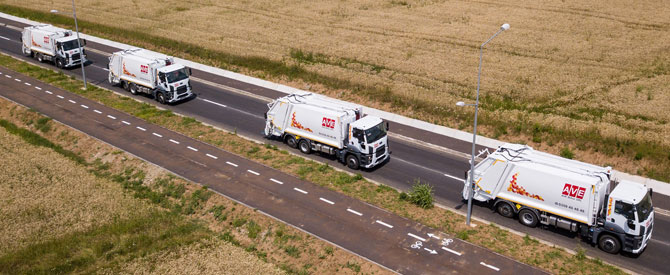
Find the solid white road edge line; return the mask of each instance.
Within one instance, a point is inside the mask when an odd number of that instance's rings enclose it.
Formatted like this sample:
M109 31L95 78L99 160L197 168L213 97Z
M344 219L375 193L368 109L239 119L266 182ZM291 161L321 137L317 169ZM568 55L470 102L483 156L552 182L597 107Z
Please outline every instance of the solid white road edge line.
M204 99L202 99L203 101L213 104L226 108L227 108L227 106L223 104L215 102L210 100Z
M207 156L214 159L218 159L219 158L215 156L207 153L206 156Z
M226 162L226 163L232 166L237 167L238 167L238 165L234 163L227 161Z
M277 180L272 178L269 179L274 182L279 184L283 184L283 182Z
M485 262L480 262L480 264L496 271L500 271L500 269L494 266L484 263Z
M347 208L347 211L351 213L355 214L359 216L362 216L363 214L354 210L353 210L349 208Z
M333 205L334 205L334 202L331 201L323 198L320 198L320 200L330 204Z
M407 235L422 241L424 242L427 240L423 238L411 233L408 233Z
M258 176L259 175L261 175L259 173L252 170L247 170L247 172L251 173Z
M190 146L187 146L187 148L193 151L197 151L196 152L199 150Z
M2 36L0 36L0 39L9 40L11 40L9 38Z
M293 188L294 190L304 194L308 194L308 192L298 188Z
M449 175L445 173L444 176L457 180L463 182L465 182L465 180L461 178L455 176Z
M393 226L384 222L380 220L376 220L376 223L380 224L389 228L393 228Z
M442 249L449 252L457 255L460 256L462 255L462 253L455 251L446 247L442 247Z

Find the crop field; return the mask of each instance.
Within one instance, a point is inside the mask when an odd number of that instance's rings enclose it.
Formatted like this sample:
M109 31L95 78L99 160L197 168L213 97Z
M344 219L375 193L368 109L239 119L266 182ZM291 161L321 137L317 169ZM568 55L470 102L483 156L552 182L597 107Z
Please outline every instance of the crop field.
M76 2L83 31L297 87L314 91L454 128L470 130L474 110L454 106L457 101L474 101L475 95L479 47L507 21L512 27L489 43L485 49L481 91L481 134L507 141L526 143L554 153L569 150L576 158L663 180L670 180L670 51L670 3L664 1L573 1L528 2L516 0L500 2L484 1L397 0L289 1L248 0L244 1L141 1L127 0L113 1L84 0ZM70 16L71 1L1 0L2 11L69 26L61 17ZM21 7L42 12L38 15L14 7ZM61 16L45 13L56 8Z

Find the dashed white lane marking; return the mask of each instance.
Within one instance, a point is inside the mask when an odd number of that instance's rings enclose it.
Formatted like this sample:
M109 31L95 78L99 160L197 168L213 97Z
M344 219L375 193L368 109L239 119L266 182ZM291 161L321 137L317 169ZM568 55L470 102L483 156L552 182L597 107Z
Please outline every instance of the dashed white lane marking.
M53 93L47 90L47 91L44 92L48 94L53 94Z
M232 166L237 167L238 167L238 165L234 163L230 162L227 161L226 163Z
M364 215L363 214L352 209L348 208L347 207L347 211L356 215L360 216Z
M252 170L248 170L246 171L257 176L261 174Z
M71 103L74 104L76 104L76 101L71 100L67 100Z
M670 211L656 207L654 209L654 213L655 215L658 214L666 216L670 216Z
M331 201L323 198L320 198L320 200L332 205L334 205L334 202Z
M64 99L64 97L59 95L55 95L59 98L62 99Z
M10 78L11 78L13 77L9 75L5 75L5 77Z
M209 103L210 103L226 108L227 106L223 104L215 102L210 100L204 99L201 100L208 102Z
M449 252L457 255L459 256L463 255L461 253L453 250L446 247L442 247L442 249Z
M304 194L308 194L308 192L300 189L298 188L293 188L294 190Z
M376 220L376 223L380 224L389 228L393 228L393 226L384 222L380 220Z
M85 105L81 104L83 105L79 105L82 107L86 109L90 108L89 107Z
M125 121L121 121L122 123L127 125L131 125L129 122Z
M427 239L423 238L411 233L408 233L407 235L422 241L425 242L426 240Z
M11 40L9 38L2 36L0 36L0 38L6 40Z
M196 152L199 150L190 146L187 146L187 148L193 151L197 151Z
M15 81L20 82L21 82L21 80L17 78L15 78Z
M35 86L35 89L39 90L43 90L41 89L43 88Z
M176 144L180 144L181 143L175 140L171 139L169 141Z
M207 156L214 159L218 159L219 158L215 156L210 154L206 154L206 156Z
M109 115L107 115L108 118L113 119L114 119L115 121L116 117Z
M480 264L496 271L500 271L500 269L494 266L484 263L485 262L480 262Z
M445 172L444 176L454 179L459 181L464 182L465 180L461 178L447 174Z
M154 132L155 133L151 133L155 136L160 137L162 138L163 136L159 134Z
M284 183L275 179L271 178L270 180L274 182L279 184L283 184Z
M31 84L27 82L24 82L25 85L30 86L31 86Z
M93 111L97 113L99 114L102 114L102 112L96 109L96 110Z
M138 126L136 128L142 131L146 131L146 129Z

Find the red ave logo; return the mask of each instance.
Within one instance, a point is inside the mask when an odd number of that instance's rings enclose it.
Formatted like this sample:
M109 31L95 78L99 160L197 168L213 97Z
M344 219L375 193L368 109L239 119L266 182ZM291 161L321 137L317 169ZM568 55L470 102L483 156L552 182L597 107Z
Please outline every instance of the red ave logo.
M328 128L334 129L335 124L335 120L324 117L322 121L322 126Z
M44 36L44 42L45 44L49 44L49 37L48 36Z
M148 74L148 66L146 65L141 65L141 72L146 74L147 72Z
M562 195L575 198L580 200L584 197L586 190L585 188L577 186L578 185L573 185L566 183L563 189Z

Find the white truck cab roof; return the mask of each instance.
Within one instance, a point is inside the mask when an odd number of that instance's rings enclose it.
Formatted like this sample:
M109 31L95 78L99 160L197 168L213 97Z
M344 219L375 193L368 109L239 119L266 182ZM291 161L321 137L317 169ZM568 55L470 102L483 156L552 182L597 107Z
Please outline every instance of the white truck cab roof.
M163 73L168 73L177 70L185 68L183 65L177 64L172 64L167 66L159 68L157 71Z
M609 196L615 198L620 199L627 203L636 204L640 202L645 196L648 191L647 187L639 183L626 180L621 180Z
M371 116L366 116L352 123L351 126L358 129L365 130L369 129L381 123L382 119L377 117Z

